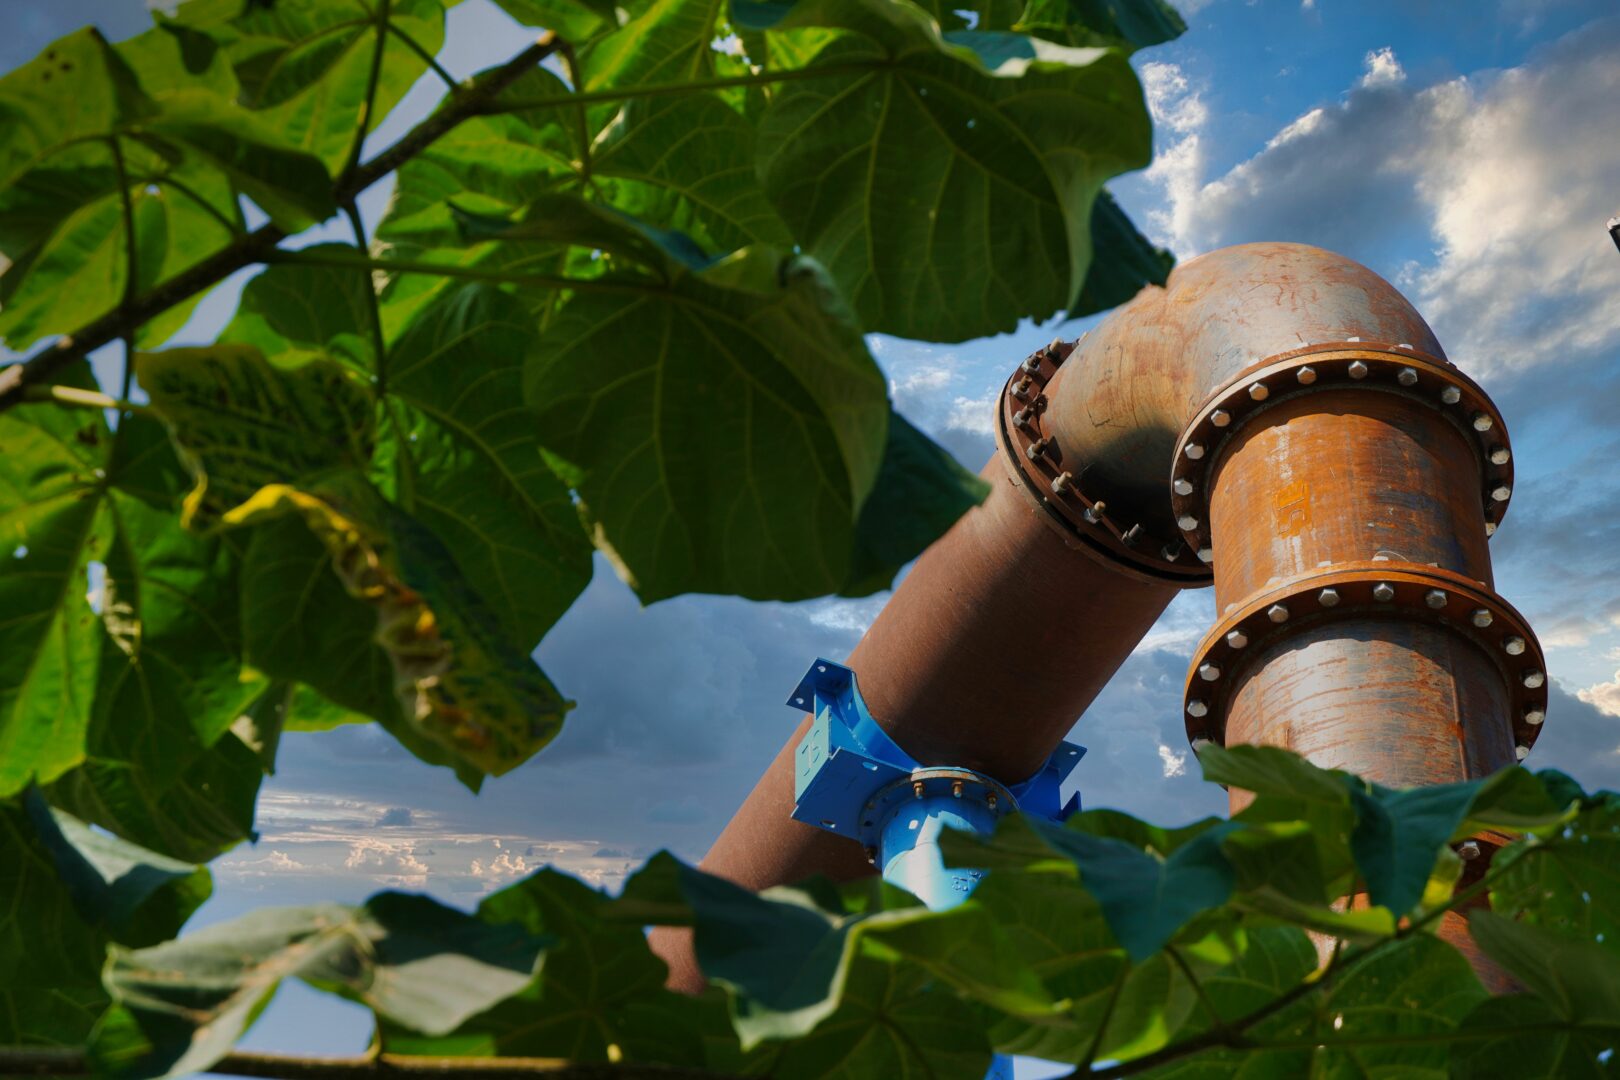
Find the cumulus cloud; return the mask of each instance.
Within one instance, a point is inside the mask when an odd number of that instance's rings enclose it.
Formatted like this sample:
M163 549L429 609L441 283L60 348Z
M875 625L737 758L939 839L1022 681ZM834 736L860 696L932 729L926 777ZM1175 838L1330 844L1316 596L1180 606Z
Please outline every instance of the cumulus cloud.
M1169 746L1161 743L1158 747L1158 752L1162 765L1162 774L1165 779L1179 777L1185 774L1190 749L1174 750Z
M1455 359L1482 374L1558 362L1620 343L1620 263L1601 224L1614 210L1620 146L1620 17L1594 24L1535 53L1521 67L1477 73L1425 87L1414 87L1390 48L1367 54L1364 74L1341 102L1308 110L1278 131L1257 154L1219 176L1207 177L1200 147L1207 120L1198 92L1173 65L1144 65L1149 104L1170 137L1148 177L1158 183L1169 206L1155 219L1182 257L1236 241L1283 239L1309 242L1343 252L1387 273L1411 294ZM1410 258L1413 239L1426 239L1432 258Z

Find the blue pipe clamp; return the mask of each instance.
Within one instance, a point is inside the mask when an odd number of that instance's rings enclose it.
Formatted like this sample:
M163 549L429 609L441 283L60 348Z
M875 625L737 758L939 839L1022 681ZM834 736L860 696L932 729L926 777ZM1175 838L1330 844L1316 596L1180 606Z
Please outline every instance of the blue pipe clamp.
M925 766L906 753L876 723L862 699L853 670L821 658L810 669L787 702L793 709L812 712L815 722L797 747L794 819L858 841L886 880L911 892L932 909L945 909L967 898L983 871L945 867L937 841L945 826L989 834L1000 816L1017 811L1061 822L1080 808L1078 791L1065 799L1060 788L1086 751L1083 747L1063 741L1035 776L1011 786L968 768Z

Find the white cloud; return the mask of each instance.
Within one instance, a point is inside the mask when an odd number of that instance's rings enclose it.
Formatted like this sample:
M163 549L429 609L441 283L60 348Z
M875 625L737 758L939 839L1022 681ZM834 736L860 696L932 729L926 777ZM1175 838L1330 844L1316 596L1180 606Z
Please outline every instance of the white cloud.
M1614 678L1577 691L1576 695L1580 700L1592 705L1605 715L1620 717L1620 671L1617 672Z
M1255 240L1293 240L1319 244L1380 268L1427 239L1432 256L1391 268L1459 365L1480 374L1562 362L1620 343L1620 260L1602 226L1620 193L1620 18L1590 25L1503 72L1481 72L1424 88L1413 88L1391 49L1368 53L1364 74L1341 103L1308 110L1274 134L1259 153L1218 177L1206 178L1200 140L1207 124L1198 94L1174 65L1144 65L1143 80L1155 118L1171 135L1147 177L1160 185L1169 207L1151 218L1182 258L1225 244Z
M1185 775L1189 750L1175 751L1161 742L1158 746L1158 752L1162 767L1164 779L1175 778Z
M1381 49L1369 51L1364 58L1364 74L1357 86L1368 87L1396 84L1404 81L1406 77L1405 72L1394 53L1393 48L1387 46Z

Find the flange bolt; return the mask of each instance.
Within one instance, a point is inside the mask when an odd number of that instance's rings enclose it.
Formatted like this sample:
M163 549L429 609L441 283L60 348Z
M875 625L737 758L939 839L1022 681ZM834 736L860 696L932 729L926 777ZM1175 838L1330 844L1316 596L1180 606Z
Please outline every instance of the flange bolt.
M1267 613L1268 618L1274 623L1284 623L1289 617L1289 610L1284 604L1272 604Z
M1372 595L1374 599L1380 602L1387 602L1392 601L1395 595L1395 591L1392 585L1386 582L1380 582L1373 587L1372 591Z

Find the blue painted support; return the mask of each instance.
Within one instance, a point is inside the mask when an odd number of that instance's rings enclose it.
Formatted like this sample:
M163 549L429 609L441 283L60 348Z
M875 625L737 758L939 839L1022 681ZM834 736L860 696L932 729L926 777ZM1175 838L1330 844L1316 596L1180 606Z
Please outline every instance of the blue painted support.
M1064 741L1039 771L1023 782L1009 786L969 769L922 765L905 752L878 725L862 700L853 670L823 659L816 661L788 701L789 706L812 713L815 720L797 750L794 818L860 842L886 881L912 892L932 910L946 909L965 900L984 874L978 870L946 867L938 843L946 826L989 834L1000 816L1017 811L1062 821L1080 808L1079 793L1062 798L1061 786L1085 752L1084 748ZM1011 1058L998 1055L985 1080L1012 1080Z

